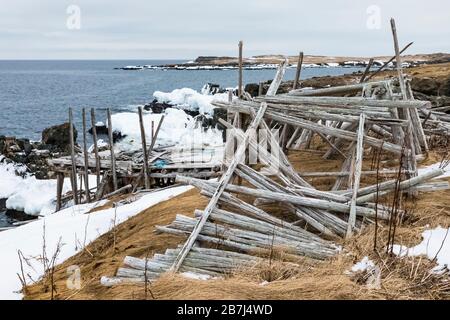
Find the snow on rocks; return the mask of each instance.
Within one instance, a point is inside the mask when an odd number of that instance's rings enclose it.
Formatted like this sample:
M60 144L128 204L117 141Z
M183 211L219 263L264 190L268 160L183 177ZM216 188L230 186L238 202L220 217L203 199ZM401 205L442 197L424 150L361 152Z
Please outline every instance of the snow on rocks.
M172 108L165 109L165 118L162 124L156 143L156 147L171 146L182 146L191 147L193 142L198 145L215 145L219 146L223 145L222 134L220 131L213 128L205 131L201 126L196 126L196 120L191 116L186 114L183 110ZM112 115L113 130L120 131L125 137L119 142L115 145L122 151L131 151L140 150L142 147L141 143L139 122L138 113L120 113ZM146 135L147 141L151 141L151 122L154 121L155 126L155 130L163 114L158 114L146 113L143 117L144 126L146 129Z
M6 198L6 208L24 212L29 215L47 215L53 213L56 207L54 202L56 198L56 179L40 180L31 174L27 172L27 168L25 165L2 161L5 157L0 155L0 198ZM63 188L63 194L71 191L70 179L66 177ZM92 174L89 178L90 186L96 187L96 176Z
M429 230L425 230L422 234L423 239L421 243L413 247L409 248L405 246L399 245L393 245L393 252L397 255L401 257L408 256L418 256L423 255L427 256L431 260L436 259L437 264L439 265L439 269L446 268L448 269L450 265L450 228L443 228L439 226L439 227Z
M212 116L214 107L210 104L213 100L220 101L228 101L228 93L207 94L203 94L194 90L190 88L183 88L181 89L176 89L171 92L167 92L155 91L152 95L161 103L168 103L172 105L176 106L182 109L193 111L197 111L201 114L209 115Z
M96 203L78 205L67 208L54 215L50 215L17 228L0 232L0 261L2 261L2 271L0 275L0 299L21 299L21 283L17 275L20 271L20 262L18 256L18 249L27 258L32 258L23 264L24 273L29 275L35 280L42 276L44 272L43 264L34 258L42 255L43 247L44 225L45 227L45 235L46 253L48 257L52 257L59 243L61 244L60 252L55 263L60 264L83 249L87 245L103 234L111 230L113 226L121 223L148 208L193 188L189 186L181 186L154 192L143 196L137 201L114 208L102 210L91 214L85 214L97 205L103 205L104 201Z

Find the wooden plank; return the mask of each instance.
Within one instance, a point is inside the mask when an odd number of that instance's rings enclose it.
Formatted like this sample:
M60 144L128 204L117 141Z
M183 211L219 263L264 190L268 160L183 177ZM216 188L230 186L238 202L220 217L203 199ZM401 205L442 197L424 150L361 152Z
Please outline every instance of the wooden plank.
M245 155L251 134L257 129L263 117L267 107L266 103L262 103L260 108L256 116L246 131L243 141L240 144L236 152L233 160L228 167L226 172L222 176L216 189L210 201L204 211L204 214L195 226L193 230L170 269L172 271L178 271L184 260L197 239L197 238L211 213L218 203L220 197L233 176L234 171L244 155Z
M78 204L79 203L77 193L78 188L77 187L77 174L75 158L75 146L73 124L73 116L72 109L70 106L69 111L69 135L71 151L71 180L73 195L74 204Z
M293 89L294 91L297 87L299 83L302 66L304 56L303 52L300 52L299 55L296 71L295 77L292 90Z
M351 236L352 232L356 226L356 206L357 194L359 189L361 173L362 170L363 152L364 126L365 122L365 115L361 113L358 131L358 136L356 146L356 156L354 169L353 184L353 192L351 201L350 212L348 222L347 234L346 235L347 237Z
M113 180L113 189L114 191L118 189L118 185L116 167L116 162L114 150L113 133L111 117L111 112L109 108L107 109L108 127L108 139L110 151L111 159L111 172Z
M83 136L83 145L84 165L84 176L85 192L86 202L90 204L90 200L89 181L89 172L88 155L87 138L86 117L86 111L84 107L82 110Z
M266 96L275 96L277 92L285 73L288 64L288 60L286 57L283 62L280 64L278 68L275 76L266 94Z

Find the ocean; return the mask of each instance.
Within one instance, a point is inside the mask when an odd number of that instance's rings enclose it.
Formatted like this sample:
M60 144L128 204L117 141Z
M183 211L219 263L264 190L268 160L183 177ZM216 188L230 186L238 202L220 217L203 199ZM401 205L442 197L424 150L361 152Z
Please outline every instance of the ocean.
M113 113L136 110L136 106L151 102L153 92L158 90L166 92L185 87L199 91L208 82L218 84L223 87L235 87L237 83L237 70L149 70L131 71L117 70L113 68L131 65L154 65L187 62L171 60L142 60L126 61L122 60L84 61L52 61L0 61L0 135L13 136L35 140L40 140L42 130L50 126L68 121L68 106L73 107L76 127L81 129L81 108L96 108L97 121L106 121L106 108L111 108ZM306 68L302 70L302 79L318 76L343 74L361 70L361 68L350 68L336 67L334 68ZM244 70L244 84L272 79L276 70ZM294 79L296 69L288 69L284 79Z

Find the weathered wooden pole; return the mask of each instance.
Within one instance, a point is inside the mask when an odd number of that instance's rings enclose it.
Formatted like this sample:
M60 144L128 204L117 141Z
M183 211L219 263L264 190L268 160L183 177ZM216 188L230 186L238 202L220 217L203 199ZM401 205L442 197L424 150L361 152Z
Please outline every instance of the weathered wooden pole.
M301 70L304 56L303 52L300 52L299 55L296 72L295 77L295 78L292 89L296 89L297 88L301 73Z
M100 162L98 150L97 138L96 121L95 112L94 108L91 108L91 124L93 133L94 151L95 158L96 164L97 185L97 189L100 184Z
M86 118L86 112L84 107L82 110L83 137L83 143L84 163L84 183L85 187L86 203L90 203L89 179L89 169L87 141L87 137Z
M239 46L239 70L238 89L238 97L241 98L243 94L243 52L243 41L239 41L238 48Z
M75 149L74 133L73 118L73 114L71 106L69 109L69 135L71 150L71 161L72 165L71 172L71 176L72 188L74 204L78 204L77 183L77 172L76 168Z
M398 40L395 22L394 18L390 18L392 19L390 20L393 38L394 44L395 53L396 61L396 69L397 69L400 86L403 98L403 100L407 100L407 94L406 87L403 75L401 61L399 48L398 44Z
M62 194L64 179L64 173L60 172L58 172L57 175L57 199L56 208L56 212L61 210L62 204L61 197L62 199Z
M111 117L111 112L109 108L107 109L108 127L108 135L109 145L111 157L111 168L113 180L113 191L116 191L118 188L117 175L116 170L115 155L114 150L113 133Z
M371 67L372 67L374 60L375 59L371 58L370 59L362 76L361 77L359 82L361 83L365 82L365 80L369 72Z
M143 118L142 107L138 108L139 119L141 138L142 145L143 159L143 167L144 179L145 187L146 189L150 189L149 173L148 156L147 150L146 141L145 131Z
M362 168L363 152L364 151L363 147L364 131L365 115L363 112L360 117L358 132L356 147L356 157L354 165L353 186L353 190L350 208L346 237L352 236L351 235L356 226L356 214L357 196L359 188Z

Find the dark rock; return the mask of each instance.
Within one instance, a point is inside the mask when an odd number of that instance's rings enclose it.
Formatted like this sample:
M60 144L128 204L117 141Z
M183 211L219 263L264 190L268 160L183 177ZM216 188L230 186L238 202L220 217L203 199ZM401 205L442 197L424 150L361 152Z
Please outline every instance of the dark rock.
M152 102L145 105L144 104L144 109L148 111L152 110L152 113L158 114L162 113L168 108L174 107L173 106L173 105L166 103L161 103L156 99L155 98Z
M115 131L117 130L113 131L113 143L115 143L121 140L127 136L123 134L119 131Z
M411 86L412 90L428 95L432 95L435 96L439 95L439 89L440 85L438 81L436 79L427 77L421 78L417 77L413 77L411 81Z
M48 144L56 146L60 149L65 151L69 150L70 146L70 132L69 123L64 123L64 124L53 126L46 129L42 132L42 141L44 144ZM76 142L77 136L77 131L74 126L74 139Z
M448 77L448 78L444 80L440 88L439 89L439 95L444 96L449 96L450 98L450 77Z
M25 221L37 219L37 216L29 215L25 213L22 211L20 211L12 209L7 209L5 213L6 216L12 219L20 221Z
M255 83L248 83L250 84L246 84L244 88L244 91L249 93L252 97L254 97L258 96L259 90L259 84ZM267 89L266 90L267 92Z
M2 211L6 210L6 200L8 199L4 198L1 198L0 201L0 211Z
M99 135L103 134L106 135L108 134L108 130L107 126L103 124L104 125L97 125L95 126L96 130L96 133ZM88 131L88 133L93 134L93 128L91 127Z

